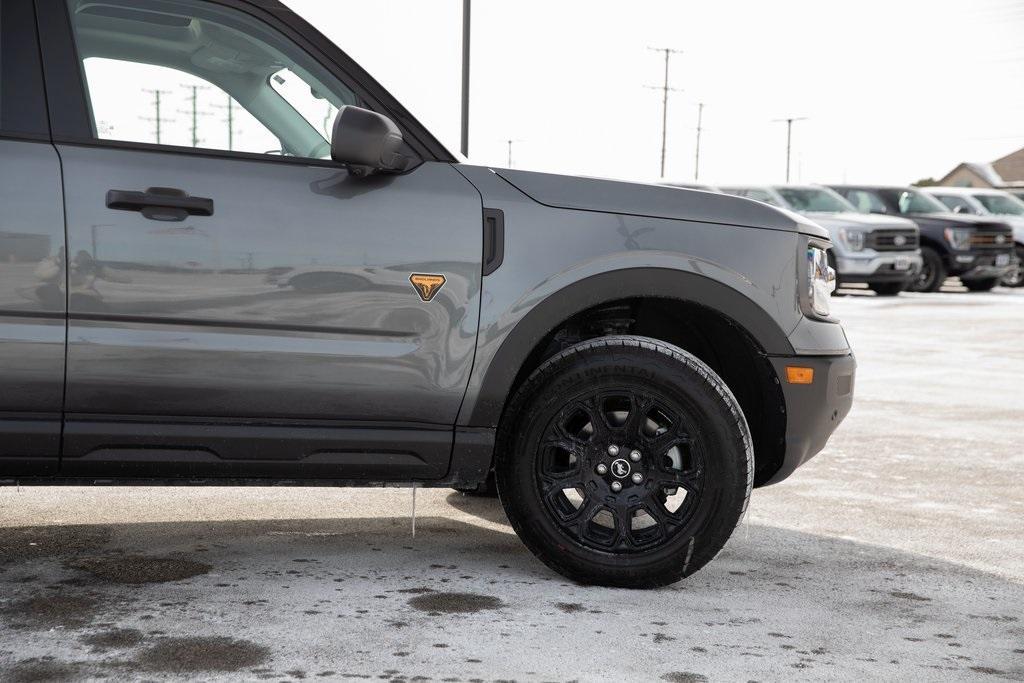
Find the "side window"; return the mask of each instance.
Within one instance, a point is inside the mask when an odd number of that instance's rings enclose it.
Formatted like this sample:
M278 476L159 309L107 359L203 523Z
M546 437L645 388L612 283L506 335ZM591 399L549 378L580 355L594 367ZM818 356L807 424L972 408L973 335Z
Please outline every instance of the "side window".
M68 0L72 26L91 111L94 135L99 139L313 158L329 158L334 115L341 106L360 103L354 93L283 36L247 14L203 0Z
M745 191L745 196L752 199L772 205L778 206L778 202L766 191L757 189L750 189Z
M964 199L960 197L949 195L939 195L935 197L940 200L947 208L954 212L964 214L975 214L977 213L971 205Z
M885 205L877 196L870 192L859 190L849 190L844 193L845 198L853 204L860 212L867 213L887 213Z

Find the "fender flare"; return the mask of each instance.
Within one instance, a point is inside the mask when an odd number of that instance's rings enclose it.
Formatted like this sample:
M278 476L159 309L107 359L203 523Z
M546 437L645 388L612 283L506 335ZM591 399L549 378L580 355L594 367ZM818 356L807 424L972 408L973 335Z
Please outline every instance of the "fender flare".
M507 335L486 369L468 424L474 426L497 427L514 382L525 362L534 349L548 334L574 315L598 305L629 298L665 298L704 306L724 315L749 334L765 353L772 355L794 355L795 351L786 334L765 310L741 292L710 278L693 273L665 268L631 268L594 275L572 283L550 295L532 309Z

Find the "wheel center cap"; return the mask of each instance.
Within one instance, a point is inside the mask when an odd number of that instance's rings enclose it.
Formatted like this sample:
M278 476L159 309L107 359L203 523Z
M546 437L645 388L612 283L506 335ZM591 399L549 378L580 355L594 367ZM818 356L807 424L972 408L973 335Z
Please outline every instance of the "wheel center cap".
M613 475L614 476L619 479L625 479L631 474L631 466L628 460L619 458L615 460L611 463L610 470Z

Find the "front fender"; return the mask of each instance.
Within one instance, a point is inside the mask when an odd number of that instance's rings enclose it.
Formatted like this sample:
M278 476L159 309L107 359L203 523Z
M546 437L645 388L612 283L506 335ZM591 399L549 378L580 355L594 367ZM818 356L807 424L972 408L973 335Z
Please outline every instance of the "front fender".
M593 306L624 298L663 297L705 305L734 320L769 354L792 355L795 348L788 338L803 318L797 298L799 233L724 224L557 208L539 204L490 171L476 167L457 167L481 192L485 207L503 210L505 218L504 265L484 278L476 359L458 421L459 426L496 427L515 378L530 353L547 334L574 315Z

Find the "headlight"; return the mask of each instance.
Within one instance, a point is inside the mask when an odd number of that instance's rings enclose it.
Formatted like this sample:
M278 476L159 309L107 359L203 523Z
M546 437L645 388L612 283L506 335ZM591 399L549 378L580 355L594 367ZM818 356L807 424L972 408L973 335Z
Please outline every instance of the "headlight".
M840 229L840 237L844 245L851 251L857 252L863 250L865 245L865 232L861 230L846 228Z
M965 250L969 249L972 235L974 230L970 228L946 228L944 232L945 238L955 250Z
M816 315L823 318L830 316L830 298L836 287L836 274L834 269L829 266L826 248L809 245L807 249L807 284L808 302L810 310Z

